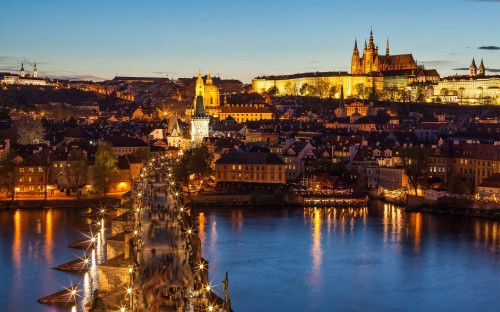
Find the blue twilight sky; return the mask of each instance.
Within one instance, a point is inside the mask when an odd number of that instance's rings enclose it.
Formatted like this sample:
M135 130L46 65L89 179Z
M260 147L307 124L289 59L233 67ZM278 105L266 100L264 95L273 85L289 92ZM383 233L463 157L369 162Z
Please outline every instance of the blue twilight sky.
M354 38L358 39L358 47L362 48L364 39L368 38L371 25L381 52L385 53L386 37L390 39L391 53L412 53L419 63L438 70L442 76L465 72L456 69L468 67L473 56L477 60L483 57L486 68L500 70L500 0L361 0L351 1L321 0L278 1L264 0L242 1L233 0L191 1L186 0L140 1L48 1L16 1L2 0L0 12L0 71L17 71L23 58L30 64L36 61L41 76L93 79L109 79L116 75L167 76L171 78L194 76L200 69L225 78L237 78L248 84L256 75L271 74L287 74L310 71L349 70Z

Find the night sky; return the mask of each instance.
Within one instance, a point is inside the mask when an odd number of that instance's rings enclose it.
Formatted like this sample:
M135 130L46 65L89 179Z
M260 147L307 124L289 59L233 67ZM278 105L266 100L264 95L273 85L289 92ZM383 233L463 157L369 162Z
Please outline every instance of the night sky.
M303 1L215 1L3 1L0 16L0 71L18 71L22 59L27 61L26 70L32 71L32 63L37 62L40 76L91 79L111 79L116 75L186 77L197 75L198 69L225 78L237 78L248 84L256 75L273 74L288 74L312 71L350 71L350 61L355 37L360 48L372 29L381 53L385 53L385 41L389 38L392 54L412 53L419 63L427 68L436 68L442 76L467 73L462 68L468 68L474 56L478 64L483 57L488 75L500 72L500 1L488 0L414 0Z

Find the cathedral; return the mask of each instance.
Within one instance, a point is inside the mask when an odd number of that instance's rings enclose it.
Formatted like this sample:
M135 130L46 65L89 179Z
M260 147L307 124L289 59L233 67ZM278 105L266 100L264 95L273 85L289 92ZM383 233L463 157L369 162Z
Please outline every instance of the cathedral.
M351 63L351 75L365 75L375 73L381 73L396 70L418 70L419 67L411 54L390 55L389 42L387 39L385 55L379 55L378 45L374 45L373 33L371 30L368 44L365 42L362 56L360 56L357 45L357 40L355 40L353 53Z
M412 54L406 54L390 55L389 40L387 40L385 54L379 54L378 45L374 44L373 32L370 31L369 41L365 43L361 55L358 49L357 40L355 40L351 61L351 73L338 71L301 73L291 75L265 76L257 77L252 80L252 88L256 93L268 92L272 88L276 88L279 95L304 95L301 88L306 84L319 88L326 85L335 90L334 97L339 98L339 91L342 87L346 96L366 99L371 94L376 94L382 99L384 95L384 90L392 87L402 91L409 85L438 83L440 74L434 69L427 69L418 65ZM325 92L328 98L332 92ZM325 96L320 94L320 98Z

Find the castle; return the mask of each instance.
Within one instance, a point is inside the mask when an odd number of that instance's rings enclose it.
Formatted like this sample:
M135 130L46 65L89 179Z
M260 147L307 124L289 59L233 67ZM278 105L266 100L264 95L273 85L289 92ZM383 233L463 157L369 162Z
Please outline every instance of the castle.
M312 86L317 90L328 88L327 92L317 92L317 96L323 97L330 96L340 97L340 90L342 86L347 97L356 97L365 99L374 94L383 97L383 91L389 88L403 90L409 85L432 83L439 81L439 75L435 69L425 69L418 65L411 54L390 55L389 44L387 39L385 55L379 55L378 46L374 43L373 32L370 31L369 41L365 43L362 56L357 48L357 40L355 40L351 61L351 72L316 72L291 75L269 76L257 77L252 80L252 87L255 92L264 92L276 87L279 95L308 95L304 90L303 85Z

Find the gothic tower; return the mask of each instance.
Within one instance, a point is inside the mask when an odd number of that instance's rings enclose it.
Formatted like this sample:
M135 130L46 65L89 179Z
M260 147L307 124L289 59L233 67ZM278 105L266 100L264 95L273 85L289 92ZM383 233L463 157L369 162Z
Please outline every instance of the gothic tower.
M485 68L483 63L483 59L481 57L481 62L479 67L478 70L478 76L484 77L485 75Z
M359 51L357 47L357 40L355 39L354 47L352 56L351 65L351 74L362 74L361 69L361 60L359 55Z
M198 87L198 80L196 88L197 94L195 99L194 112L193 116L191 116L191 138L193 144L201 144L204 137L209 137L209 125L210 119L205 113L204 103L203 96L203 92L199 92ZM198 78L201 82L203 85L203 81L200 73Z
M365 43L365 48L363 52L363 73L366 74L371 72L375 72L379 71L378 64L376 61L378 57L378 47L375 47L372 30L371 29L368 45L366 45L366 40Z
M477 67L475 61L474 57L470 66L470 74L468 74L472 77L475 77L477 74Z
M386 45L386 56L389 56L390 55L389 50L389 41L387 38Z

